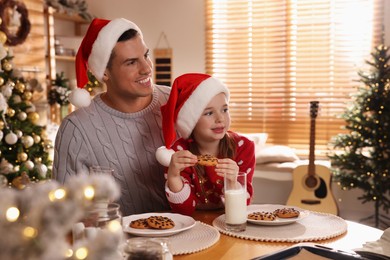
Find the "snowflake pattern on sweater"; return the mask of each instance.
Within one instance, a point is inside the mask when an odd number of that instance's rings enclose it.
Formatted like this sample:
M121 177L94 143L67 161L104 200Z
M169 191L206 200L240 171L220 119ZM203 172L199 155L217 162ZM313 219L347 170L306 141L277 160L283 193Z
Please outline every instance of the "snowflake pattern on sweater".
M184 183L183 189L179 192L175 193L170 190L167 185L165 189L167 197L173 212L188 215L192 215L195 209L212 209L223 208L222 196L224 187L223 178L216 174L214 166L204 166L205 172L205 176L201 176L196 171L196 167L188 167L181 172L181 176ZM249 205L253 195L253 189L252 182L255 164L254 142L245 137L236 133L229 131L229 133L234 139L236 143L236 154L234 160L239 167L239 172L247 172L247 204ZM172 149L176 151L189 149L189 141L184 138L179 139L173 144Z

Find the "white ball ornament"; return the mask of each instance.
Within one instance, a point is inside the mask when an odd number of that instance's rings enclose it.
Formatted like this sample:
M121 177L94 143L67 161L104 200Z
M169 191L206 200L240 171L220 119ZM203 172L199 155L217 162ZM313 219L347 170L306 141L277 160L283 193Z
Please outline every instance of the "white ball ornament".
M21 139L21 141L25 148L29 148L30 147L34 144L34 140L33 137L32 137L28 135L24 136Z
M12 92L13 88L7 84L8 85L4 85L1 90L1 91L5 98L7 98L7 99L12 96Z
M41 137L38 135L34 135L33 138L35 143L39 143L41 141Z
M15 104L19 104L22 100L22 98L18 95L15 94L13 97L13 100Z
M24 112L19 112L17 116L20 121L23 121L27 119L27 114Z
M18 139L17 135L15 133L11 132L9 133L5 136L5 142L10 145L12 145L16 143Z
M0 142L2 140L4 135L3 131L0 131ZM1 153L0 155L1 157Z
M46 178L47 171L48 169L46 165L40 163L35 166L35 167L37 171L42 178Z
M28 161L24 162L25 167L29 170L32 170L34 167L34 163L30 160L26 160Z
M79 88L75 88L70 94L69 96L69 100L74 106L78 108L82 107L86 107L90 105L91 101L91 98L89 93L87 90Z
M23 132L20 130L15 130L15 135L16 133L17 138L21 138L23 136Z

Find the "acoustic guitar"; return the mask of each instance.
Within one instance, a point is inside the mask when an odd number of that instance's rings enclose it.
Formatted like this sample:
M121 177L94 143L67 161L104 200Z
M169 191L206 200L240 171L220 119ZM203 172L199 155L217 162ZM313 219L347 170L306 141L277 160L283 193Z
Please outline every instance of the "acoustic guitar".
M313 211L329 213L336 215L338 215L338 207L331 191L331 173L329 169L322 165L315 165L315 121L318 113L319 101L310 101L310 140L309 161L309 165L301 165L296 167L293 172L293 187L291 192L287 201L287 205L296 206L305 209Z

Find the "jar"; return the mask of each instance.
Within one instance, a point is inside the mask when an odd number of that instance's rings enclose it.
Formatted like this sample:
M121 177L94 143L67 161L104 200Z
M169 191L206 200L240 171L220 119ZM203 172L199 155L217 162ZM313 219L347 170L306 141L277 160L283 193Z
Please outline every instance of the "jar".
M120 205L116 203L100 201L95 203L87 210L86 215L83 221L85 227L89 227L108 228L111 226L119 226L122 230L122 215L120 209Z
M164 238L153 238L137 237L133 238L127 239L124 251L127 260L172 260L173 257L169 249L168 243L168 239Z

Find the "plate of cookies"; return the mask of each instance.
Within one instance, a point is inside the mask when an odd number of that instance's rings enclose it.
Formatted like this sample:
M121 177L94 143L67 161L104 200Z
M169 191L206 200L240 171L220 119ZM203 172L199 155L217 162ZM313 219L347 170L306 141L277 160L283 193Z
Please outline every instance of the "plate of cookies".
M124 232L130 233L130 234L138 236L151 237L157 237L170 236L182 232L191 228L195 226L196 222L192 217L184 215L172 213L143 213L145 214L140 214L123 217L122 223Z
M281 205L256 205L256 208L248 211L247 220L249 223L261 225L285 225L293 223L302 219L306 217L309 213L309 211L301 209L300 208Z

